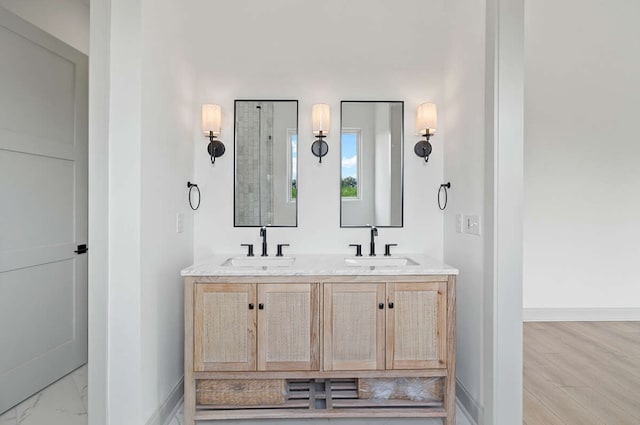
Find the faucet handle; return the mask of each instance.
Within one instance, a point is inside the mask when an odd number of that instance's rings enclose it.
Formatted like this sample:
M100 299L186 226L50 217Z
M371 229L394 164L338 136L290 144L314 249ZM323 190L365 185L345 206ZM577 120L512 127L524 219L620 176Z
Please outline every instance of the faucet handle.
M361 257L362 255L362 253L361 248L362 248L361 244L351 244L348 246L355 247L356 247L356 257Z
M248 249L247 256L250 257L254 256L253 248L253 244L241 244L241 246L246 246Z
M399 244L385 244L385 251L384 256L391 256L390 248L393 246L397 246Z
M277 251L276 255L277 257L281 257L283 256L282 249L284 246L288 247L291 245L289 244L277 244Z

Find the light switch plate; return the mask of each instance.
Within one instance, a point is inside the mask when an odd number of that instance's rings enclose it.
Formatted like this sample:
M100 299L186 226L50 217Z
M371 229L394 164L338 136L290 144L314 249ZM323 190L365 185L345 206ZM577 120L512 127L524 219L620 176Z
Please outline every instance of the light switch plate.
M184 224L183 213L179 212L176 215L176 232L178 233L182 233L183 231Z
M462 213L458 213L457 215L456 213L456 229L457 233L464 233L464 216Z
M476 235L481 235L480 221L480 217L475 215L467 215L464 220L465 226L465 233Z

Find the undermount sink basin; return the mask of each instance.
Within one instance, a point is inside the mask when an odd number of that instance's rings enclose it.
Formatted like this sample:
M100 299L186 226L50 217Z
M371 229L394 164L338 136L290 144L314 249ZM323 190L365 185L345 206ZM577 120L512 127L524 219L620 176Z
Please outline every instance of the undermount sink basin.
M223 266L238 267L254 267L258 268L267 267L289 267L293 265L295 261L295 257L245 257L231 257L222 264Z
M345 258L345 263L349 266L372 267L384 266L389 267L401 267L411 265L417 265L419 264L409 258L405 257L352 257L350 258Z

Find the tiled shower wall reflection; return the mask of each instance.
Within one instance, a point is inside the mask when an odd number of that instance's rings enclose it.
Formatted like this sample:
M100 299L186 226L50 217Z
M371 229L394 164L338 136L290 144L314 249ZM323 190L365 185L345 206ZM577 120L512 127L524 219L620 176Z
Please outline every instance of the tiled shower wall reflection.
M236 105L236 114L235 127L236 144L235 159L236 163L235 182L235 224L241 226L267 224L271 223L273 219L272 191L273 145L273 129L274 107L272 102L238 101Z

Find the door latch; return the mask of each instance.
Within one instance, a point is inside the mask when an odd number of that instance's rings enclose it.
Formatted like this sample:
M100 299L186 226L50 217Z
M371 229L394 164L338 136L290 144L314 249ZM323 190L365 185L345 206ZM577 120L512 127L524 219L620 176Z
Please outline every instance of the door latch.
M87 246L86 244L82 244L77 246L77 250L73 251L78 254L83 254L87 252L88 250Z

